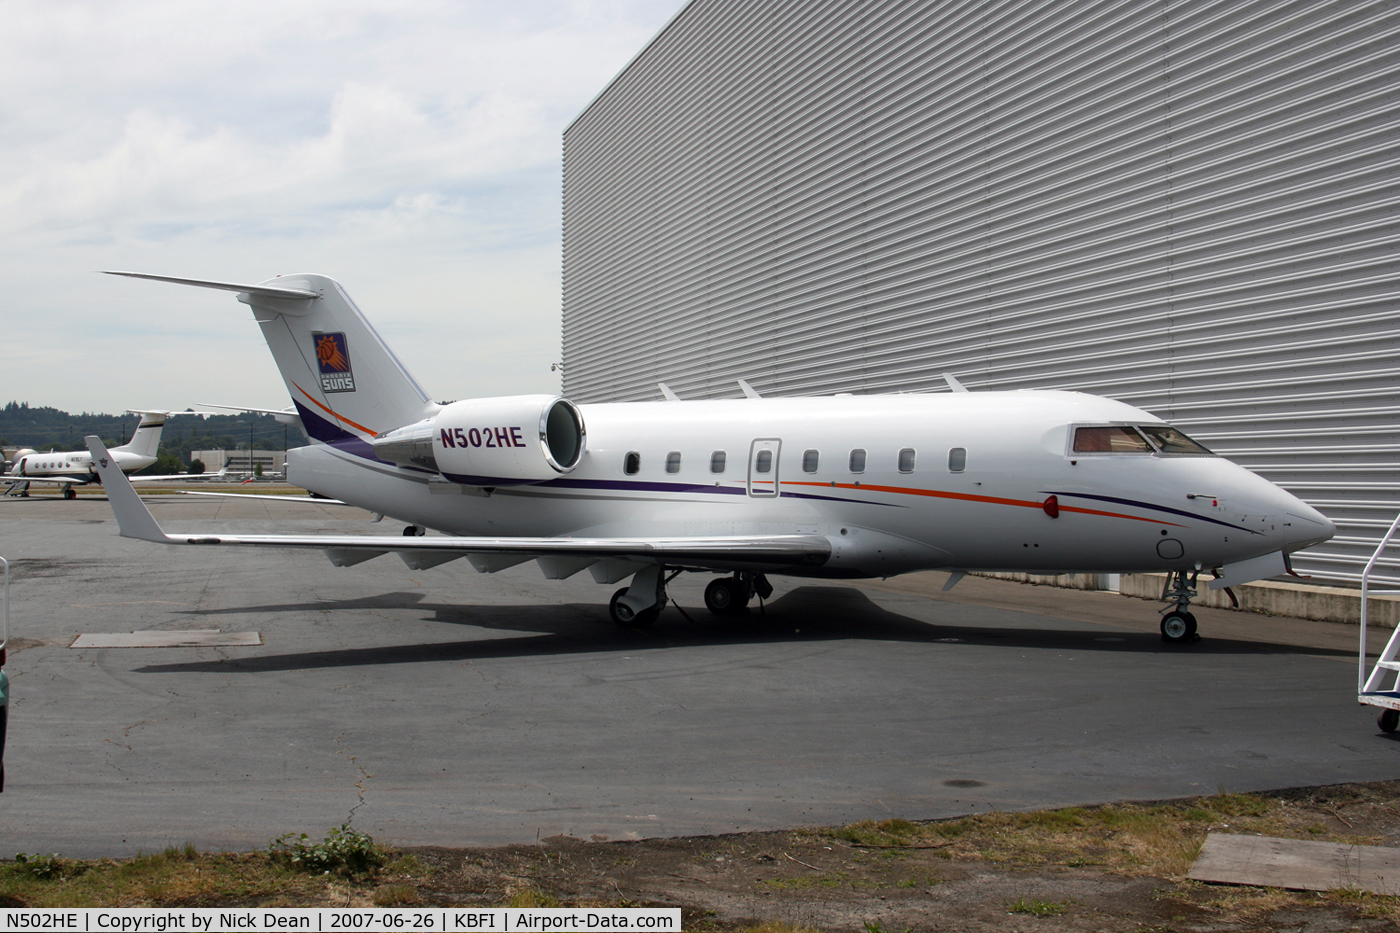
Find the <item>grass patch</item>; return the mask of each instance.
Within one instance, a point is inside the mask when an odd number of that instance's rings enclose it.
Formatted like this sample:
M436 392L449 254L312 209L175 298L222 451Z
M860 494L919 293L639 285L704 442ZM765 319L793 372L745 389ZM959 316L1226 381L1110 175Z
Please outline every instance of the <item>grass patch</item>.
M1022 914L1040 917L1058 916L1067 909L1068 904L1038 899L1027 900L1021 897L1008 906L1008 912L1012 914Z
M905 820L866 821L827 831L827 837L843 843L872 846L944 846L936 851L942 857L1030 865L1092 866L1122 874L1184 878L1210 830L1363 844L1376 841L1329 829L1305 808L1265 795L1222 792L1218 794L1170 804L1124 804L1018 813L993 812L947 821L916 823Z
M418 893L416 888L409 884L393 884L376 888L371 897L371 902L376 906L385 907L410 906L418 902Z
M509 892L508 900L505 906L515 908L540 908L561 906L559 899L532 886L524 886Z
M786 877L763 880L758 882L759 886L777 890L797 890L817 888L834 888L842 886L846 879L844 875L838 874L823 874L814 876Z
M294 841L287 835L274 842L266 852L201 854L190 844L123 860L106 859L85 861L20 853L12 862L0 862L0 907L70 907L251 906L316 906L328 901L328 873L364 888L363 899L370 900L379 871L388 854L366 835L341 826L331 831L322 843L308 843L304 835ZM410 855L394 861L401 873L410 872L417 862ZM393 896L417 898L412 885L400 884L387 889L404 888Z

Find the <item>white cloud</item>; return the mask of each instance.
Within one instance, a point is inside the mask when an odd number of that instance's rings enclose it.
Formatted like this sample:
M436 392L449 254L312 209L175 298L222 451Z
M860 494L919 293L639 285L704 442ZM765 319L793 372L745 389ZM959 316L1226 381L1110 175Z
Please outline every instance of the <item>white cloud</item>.
M92 270L116 267L246 282L294 271L318 271L339 278L435 397L552 390L558 349L560 139L565 126L679 8L682 0L492 3L320 2L11 2L0 35L0 274L7 339L0 352L5 398L81 411L185 406L201 400L268 406L285 404L284 392L246 309L226 295L92 275Z

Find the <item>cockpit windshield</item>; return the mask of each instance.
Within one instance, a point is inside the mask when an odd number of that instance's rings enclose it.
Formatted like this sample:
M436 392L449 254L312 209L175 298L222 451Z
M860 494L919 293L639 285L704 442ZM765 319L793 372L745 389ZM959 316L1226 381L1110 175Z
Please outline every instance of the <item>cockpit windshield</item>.
M1176 454L1213 455L1213 452L1176 429L1166 425L1143 425L1138 427L1162 453Z
M1073 451L1083 453L1154 453L1153 449L1144 436L1130 426L1103 426L1101 427L1080 427L1075 430Z
M1176 429L1163 424L1133 425L1087 426L1075 428L1072 449L1074 453L1126 454L1165 454L1214 456L1212 452Z

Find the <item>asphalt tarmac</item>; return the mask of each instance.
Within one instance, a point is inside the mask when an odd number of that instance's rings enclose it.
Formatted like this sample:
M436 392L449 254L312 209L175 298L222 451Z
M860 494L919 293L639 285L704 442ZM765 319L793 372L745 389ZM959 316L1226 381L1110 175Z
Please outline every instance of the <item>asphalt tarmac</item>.
M256 848L289 831L317 838L346 821L390 844L456 846L524 842L562 834L593 840L704 834L1130 800L1400 778L1400 741L1377 732L1374 711L1355 704L1356 628L1201 609L1202 642L1170 648L1156 634L1156 605L1142 600L969 578L944 595L940 573L859 585L780 579L764 609L722 620L702 609L703 575L684 575L669 590L678 603L644 634L616 629L605 608L612 589L584 574L549 582L531 562L490 576L461 561L413 572L392 555L337 569L318 552L154 545L120 538L103 498L0 500L0 555L12 560L12 707L0 817L0 854L125 855L191 843L203 850ZM401 527L340 506L158 496L152 510L169 531L400 533ZM80 634L197 629L261 633L261 645L243 647L69 648Z

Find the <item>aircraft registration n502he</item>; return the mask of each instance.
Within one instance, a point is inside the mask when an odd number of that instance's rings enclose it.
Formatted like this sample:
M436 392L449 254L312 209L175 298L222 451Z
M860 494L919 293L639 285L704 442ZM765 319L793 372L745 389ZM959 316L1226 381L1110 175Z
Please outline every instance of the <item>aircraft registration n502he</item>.
M744 399L681 401L662 386L665 402L579 404L551 395L482 398L439 404L431 400L335 280L314 274L285 275L253 286L122 272L112 273L235 292L259 323L312 445L287 452L287 479L296 486L409 523L402 536L165 534L115 469L101 469L123 535L168 544L318 548L343 567L393 551L416 570L463 558L485 573L534 559L548 577L562 579L586 568L600 584L632 579L610 601L611 616L621 625L648 624L666 604L666 583L681 571L717 574L704 593L712 612L734 611L771 591L767 574L848 578L881 577L927 569L952 570L949 587L967 571L1082 572L1168 572L1171 584L1161 632L1172 642L1196 637L1189 604L1199 572L1218 571L1215 588L1286 572L1288 554L1331 538L1334 524L1295 496L1213 453L1147 412L1104 398L1066 391L978 392L761 399L746 386Z

